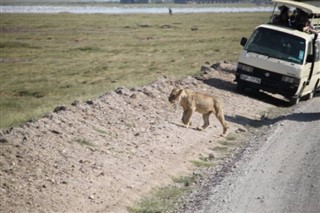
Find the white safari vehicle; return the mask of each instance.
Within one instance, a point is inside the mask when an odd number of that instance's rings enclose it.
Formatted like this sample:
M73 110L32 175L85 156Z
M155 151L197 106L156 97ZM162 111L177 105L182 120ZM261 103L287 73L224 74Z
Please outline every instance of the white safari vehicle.
M299 2L284 0L272 0L275 4L275 8L268 24L264 24L257 26L249 39L242 38L240 44L244 47L240 55L236 72L237 89L242 90L247 87L256 90L261 90L272 93L281 95L288 99L292 105L297 104L304 95L308 99L313 98L314 94L320 87L320 40L319 36L320 32L320 8L309 4ZM276 11L283 9L285 7L287 14L285 18L286 24L284 25L275 24L272 19L280 15L275 15ZM298 28L300 13L307 17L308 25L313 25L313 30L308 31L304 31Z

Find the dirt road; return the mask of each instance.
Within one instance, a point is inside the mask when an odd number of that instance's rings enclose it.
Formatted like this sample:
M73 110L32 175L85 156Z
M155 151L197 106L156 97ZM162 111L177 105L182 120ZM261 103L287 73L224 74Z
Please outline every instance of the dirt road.
M197 206L183 212L211 213L216 212L244 212L248 213L259 212L320 212L320 117L320 97L316 97L315 99L299 104L293 112L276 119L277 121L268 132L252 141L253 145L245 151L240 160L235 163L232 170L219 182L211 187L211 191L207 192L208 198L202 197ZM269 120L270 123L275 123Z

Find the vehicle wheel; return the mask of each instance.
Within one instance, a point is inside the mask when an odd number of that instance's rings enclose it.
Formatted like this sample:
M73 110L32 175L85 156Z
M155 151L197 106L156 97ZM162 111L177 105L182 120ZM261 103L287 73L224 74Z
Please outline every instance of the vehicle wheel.
M236 85L236 90L239 92L243 92L245 87L244 86L243 84L238 82Z
M290 105L292 106L298 104L300 101L300 97L292 97L290 100Z
M314 96L315 91L314 90L307 95L307 100L309 100L313 98Z
M254 94L259 95L260 93L260 89L252 88L250 88L251 93Z
M313 98L316 92L317 86L319 84L316 84L314 88L307 96L307 100L309 100Z

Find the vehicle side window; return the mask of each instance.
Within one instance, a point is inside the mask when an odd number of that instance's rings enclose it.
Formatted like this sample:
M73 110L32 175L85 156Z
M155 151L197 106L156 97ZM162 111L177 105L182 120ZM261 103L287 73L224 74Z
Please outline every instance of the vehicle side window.
M316 52L315 61L320 61L320 42L319 40L316 44Z
M313 47L312 42L308 42L308 52L307 50L308 55L312 55L313 53Z
M320 41L317 41L315 47L315 61L319 61L320 59ZM308 45L308 54L311 55L313 54L313 47L312 42L309 42Z

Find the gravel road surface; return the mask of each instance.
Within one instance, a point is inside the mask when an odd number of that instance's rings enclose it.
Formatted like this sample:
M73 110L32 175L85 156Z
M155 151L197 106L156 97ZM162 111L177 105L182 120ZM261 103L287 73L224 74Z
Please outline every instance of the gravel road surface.
M229 174L219 183L213 187L209 193L209 198L201 201L202 204L191 211L196 213L231 212L259 213L268 212L302 212L307 213L316 212L320 212L320 107L320 98L316 96L313 100L300 103L292 113L277 118L278 122L273 125L268 134L262 138L256 139L260 147L255 151L250 150L241 157L243 158L233 166L233 171Z

